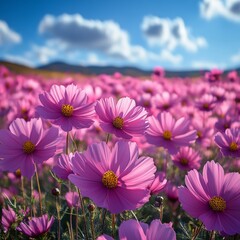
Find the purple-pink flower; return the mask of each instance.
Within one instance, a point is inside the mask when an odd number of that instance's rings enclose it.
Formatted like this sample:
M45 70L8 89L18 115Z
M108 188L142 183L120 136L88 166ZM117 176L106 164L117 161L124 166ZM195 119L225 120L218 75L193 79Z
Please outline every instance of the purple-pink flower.
M187 146L195 141L197 137L195 130L189 130L190 124L188 120L183 117L177 120L174 119L172 115L168 112L163 112L156 117L154 116L148 117L150 126L146 133L146 138L149 143L157 146L166 148L169 152L169 153L173 154L177 152L179 146Z
M97 103L95 109L100 121L100 126L105 132L113 134L121 138L129 139L135 136L135 137L142 136L145 132L148 127L147 115L148 115L147 111L141 106L136 106L135 100L126 97L119 99L117 104L111 96L110 98L100 99Z
M88 197L94 201L96 205L107 209L112 213L119 213L125 210L134 210L141 206L148 201L150 194L148 187L153 182L156 169L152 158L148 157L142 157L138 158L138 151L137 144L133 142L122 141L118 141L111 150L105 142L97 143L90 145L86 151L82 153L76 153L72 160L74 174L69 174L69 180L79 188L83 196Z
M89 104L86 93L75 85L71 84L66 87L62 85L58 86L59 85L53 85L50 90L50 92L45 92L39 95L39 98L43 106L37 106L37 112L42 118L50 120L53 124L61 127L63 131L68 132L74 128L78 129L90 127L93 123L93 119L95 115L94 108L94 104Z
M21 232L27 236L33 238L39 237L43 235L49 231L54 221L54 217L52 216L49 220L47 214L42 215L44 216L38 217L33 217L32 219L25 221L21 222L20 224L17 228L17 230Z
M164 239L171 240L176 240L176 234L172 227L171 223L164 223L164 224L159 220L153 220L149 227L147 224L131 219L126 221L122 222L119 228L119 239L122 240L166 240ZM113 238L107 235L102 235L97 238L97 240L113 240Z
M165 187L167 183L166 174L163 172L156 172L155 174L155 178L150 187L149 187L151 194L157 194L161 192Z
M0 130L0 167L3 171L7 171L14 172L19 169L21 170L21 174L29 179L32 177L35 172L34 164L41 164L45 161L54 156L56 149L56 143L58 139L58 129L53 127L52 127L44 131L42 120L33 118L28 123L23 119L17 119L9 126L9 130Z
M215 136L214 140L217 145L220 149L221 152L223 156L238 157L240 157L240 128L230 128L232 129L227 129L226 128L225 133L218 132Z
M79 194L76 192L68 192L65 194L65 198L67 202L67 204L69 208L76 207L80 207L79 198Z
M218 132L215 136L214 141L215 139L215 142L220 149L221 153L225 156L238 157L240 157L240 128L233 128L231 129L227 129L226 128L225 133Z
M8 232L14 222L15 223L17 221L17 217L16 214L12 208L8 206L8 209L3 208L2 211L2 217L1 222L3 229L4 233Z
M52 170L55 173L57 177L61 179L66 180L68 179L68 175L72 173L73 173L72 168L72 153L68 154L70 155L64 154L60 154L62 155L58 156L57 161L55 165Z
M233 235L240 232L240 183L240 173L230 173L224 174L224 170L220 164L213 161L205 163L203 170L203 174L201 174L196 170L191 170L185 178L186 187L179 187L179 199L183 208L189 215L202 221L208 231L214 230L223 232L229 235Z
M190 147L181 147L176 155L173 156L172 160L174 164L180 168L180 169L185 170L199 169L201 164L201 159L199 153L192 148Z

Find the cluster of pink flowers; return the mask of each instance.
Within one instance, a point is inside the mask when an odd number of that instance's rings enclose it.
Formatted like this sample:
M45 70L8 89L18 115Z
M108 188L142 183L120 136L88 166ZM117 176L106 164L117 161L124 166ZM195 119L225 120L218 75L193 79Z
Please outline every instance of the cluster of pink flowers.
M160 212L160 220L155 220L150 215L151 225L131 219L125 219L119 226L119 239L176 239L175 229L178 220L172 218L182 209L180 216L187 214L201 221L206 231L216 231L221 235L231 235L240 234L240 190L239 183L240 135L239 118L240 96L239 80L236 72L229 73L223 82L222 71L215 69L205 75L205 79L201 78L192 80L166 79L162 68L156 68L152 76L152 80L142 80L117 74L113 76L103 75L94 78L77 81L70 79L60 84L56 81L48 82L37 79L13 75L9 72L3 74L0 68L0 90L1 94L0 117L0 168L2 176L7 174L11 184L21 181L22 185L23 203L27 201L24 190L24 176L31 186L31 201L39 202L40 217L36 217L37 211L31 205L31 216L20 217L17 207L13 210L10 206L2 210L2 230L5 235L13 229L29 237L34 238L45 235L54 223L54 219L42 205L42 195L40 190L39 177L46 176L46 167L51 174L47 176L49 184L62 185L64 194L55 188L52 192L56 199L56 217L58 221L58 240L61 236L61 203L63 199L70 210L70 225L72 221L72 212L76 211L76 221L78 225L78 209L82 210L82 215L86 218L83 198L91 203L89 208L91 225L95 206L109 212L113 217L112 229L114 233L114 215L129 212L140 212L145 206L154 207ZM0 185L0 191L4 192L3 203L13 195ZM34 174L36 175L38 190L34 196L32 183ZM97 236L99 240L112 238L103 232ZM168 206L170 218L163 214L163 204ZM85 225L85 237L88 238L88 231ZM94 226L90 225L94 239ZM69 230L73 239L72 224ZM165 196L166 200L161 200L161 196ZM102 211L103 223L105 217ZM77 236L79 227L75 230ZM42 179L42 184L47 181ZM199 168L203 173L199 173Z

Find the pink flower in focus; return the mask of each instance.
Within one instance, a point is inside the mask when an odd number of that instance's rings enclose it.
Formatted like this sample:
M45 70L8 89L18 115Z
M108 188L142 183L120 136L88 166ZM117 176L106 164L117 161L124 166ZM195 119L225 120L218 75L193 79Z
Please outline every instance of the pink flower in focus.
M12 208L8 206L8 209L3 208L2 211L2 216L1 223L5 234L10 228L11 228L12 224L16 222L17 221L17 217L16 214Z
M156 169L152 158L146 157L142 157L138 158L138 151L137 144L133 142L118 141L112 149L111 151L105 142L97 143L90 145L86 151L82 153L76 153L72 160L74 174L69 174L69 180L79 188L83 196L88 197L94 201L97 206L108 209L112 213L119 213L125 210L133 210L141 206L148 201L150 194L148 187L153 182Z
M155 174L155 178L150 187L151 188L149 188L152 195L155 194L157 194L161 192L165 187L167 183L167 179L164 177L166 177L164 172L156 172Z
M164 223L164 224L159 220L153 220L149 227L147 224L131 219L126 221L122 222L119 228L119 239L122 240L172 240L176 240L176 234L172 227L172 223ZM99 237L98 236L97 240L113 240L113 238L107 235L103 235Z
M240 128L235 128L231 129L227 129L226 128L225 133L218 132L215 136L214 140L217 145L220 149L221 152L223 156L227 156L236 157L234 158L240 157Z
M239 216L240 212L240 173L228 173L224 175L224 171L220 164L211 161L206 163L203 169L203 173L202 175L196 170L191 170L185 178L186 187L179 187L179 199L183 208L189 215L202 221L208 231L214 230L218 231L222 231L229 235L233 235L240 232L240 220Z
M52 127L47 130L43 130L43 124L41 119L31 119L28 123L23 119L18 118L9 126L9 130L0 130L0 167L3 171L7 171L14 172L19 169L21 170L21 174L29 179L32 177L35 172L34 163L41 164L50 158L55 154L56 150L56 143L58 140L58 129L53 127Z
M180 169L185 170L199 169L201 164L201 159L198 152L193 149L194 148L188 147L181 147L176 155L174 155L172 160L174 164L180 168Z
M168 112L163 112L156 117L152 116L148 118L150 126L146 133L146 138L149 143L160 147L164 147L166 149L172 154L177 153L178 147L183 146L187 146L195 141L197 137L195 130L189 131L189 126L190 124L188 120L183 117L177 120L174 119L172 115Z
M44 216L38 217L34 217L30 220L23 222L21 222L19 226L18 225L17 230L21 232L27 236L33 238L39 237L48 232L50 229L54 221L54 217L52 216L49 220L47 214L42 215Z
M93 123L93 119L95 115L94 110L94 105L88 103L87 97L86 93L73 84L72 84L65 87L62 85L59 86L54 84L51 88L49 93L45 92L39 95L39 98L43 106L37 106L37 111L40 116L45 119L51 120L52 123L61 127L63 131L67 132L71 131L73 127L78 129L90 127Z
M109 98L102 99L97 102L95 109L100 121L100 126L105 132L110 133L122 138L129 139L135 136L142 136L145 132L148 127L147 117L148 113L144 108L140 106L136 106L135 100L126 97L119 99L117 103L115 103L114 99L111 97Z
M72 168L72 153L68 154L70 155L62 154L59 156L58 156L56 164L53 168L52 170L56 175L57 177L61 179L66 180L68 179L68 175L72 173L73 173Z

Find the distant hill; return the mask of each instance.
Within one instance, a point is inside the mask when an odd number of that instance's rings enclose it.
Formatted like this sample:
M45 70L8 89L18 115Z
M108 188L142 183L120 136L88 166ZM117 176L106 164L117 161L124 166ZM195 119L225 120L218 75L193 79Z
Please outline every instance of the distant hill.
M95 75L104 74L109 74L111 75L117 72L118 72L124 75L135 76L149 76L152 74L152 70L143 70L139 68L135 67L129 67L103 66L89 66L73 65L62 62L54 62L49 64L38 67L38 69L42 69L50 71L72 72L79 73L86 75L97 74ZM201 75L201 74L199 70L197 71L166 71L166 76L169 77L192 77Z
M0 65L4 65L11 71L18 74L39 74L45 76L52 76L57 77L62 76L66 76L66 74L95 75L103 74L107 74L111 75L117 72L122 73L120 74L138 77L142 76L143 77L148 77L152 74L152 70L143 70L139 68L135 67L127 67L105 66L89 66L73 65L62 62L55 62L35 68L28 67L23 65L0 60ZM180 71L170 71L166 70L166 77L178 77L182 78L189 77L195 77L203 75L207 70L203 70L199 71L200 70ZM240 75L240 68L235 69ZM225 73L229 72L230 71L225 71Z

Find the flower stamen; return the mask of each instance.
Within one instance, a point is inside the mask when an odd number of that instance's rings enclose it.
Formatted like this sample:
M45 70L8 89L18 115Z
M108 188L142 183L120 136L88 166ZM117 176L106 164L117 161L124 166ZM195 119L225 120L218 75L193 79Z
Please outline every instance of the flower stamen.
M226 208L226 202L222 197L218 196L216 196L212 197L209 201L209 205L213 211L219 212L223 212Z
M24 153L29 154L33 153L35 150L35 146L31 141L27 140L23 145L23 149Z
M229 145L230 151L232 151L233 152L238 150L238 146L236 142L231 142L230 147Z
M114 172L110 170L109 170L103 174L102 178L102 182L104 186L110 189L116 188L118 183L118 179Z
M186 158L181 158L180 161L181 165L186 166L188 165L189 160Z
M166 130L165 132L164 130L163 137L166 141L167 140L171 140L172 134L170 131Z
M113 121L113 123L112 123L114 127L118 129L122 129L123 127L124 122L123 118L119 117L116 117Z
M61 110L62 114L66 117L71 117L73 113L74 108L72 108L74 107L68 104L63 104Z

